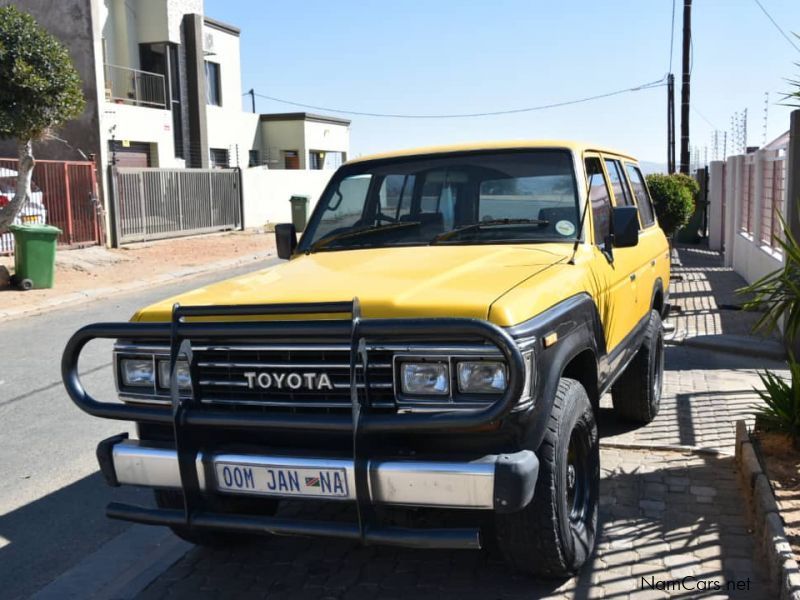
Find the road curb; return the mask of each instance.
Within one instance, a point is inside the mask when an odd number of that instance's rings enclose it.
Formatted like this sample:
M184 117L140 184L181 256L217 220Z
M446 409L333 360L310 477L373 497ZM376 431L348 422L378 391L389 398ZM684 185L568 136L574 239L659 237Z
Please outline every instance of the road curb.
M756 541L766 562L769 580L780 600L800 600L800 567L794 558L792 550L787 538L776 500L770 484L761 466L751 440L744 419L736 422L736 464L740 481L749 510Z
M133 525L123 533L107 542L97 550L32 596L32 600L48 600L81 599L85 598L123 600L133 599L154 580L184 556L194 546L179 539L167 529L155 528L142 525Z
M271 252L259 253L195 267L191 267L165 273L143 281L136 281L116 286L90 289L83 292L75 292L51 299L39 305L32 307L22 307L18 309L6 311L0 311L0 320L8 321L20 318L42 314L56 309L69 307L86 301L111 297L115 295L127 292L152 288L167 283L175 283L226 269L234 269L263 260L275 258L275 254Z

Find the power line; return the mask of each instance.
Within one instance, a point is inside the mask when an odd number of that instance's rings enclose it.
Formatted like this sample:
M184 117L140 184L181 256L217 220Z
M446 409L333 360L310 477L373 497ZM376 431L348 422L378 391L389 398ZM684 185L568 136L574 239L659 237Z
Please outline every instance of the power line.
M406 114L384 113L348 110L313 105L287 100L271 96L255 93L258 97L284 104L315 110L360 116L412 119L441 119L464 118L494 116L523 113L583 103L626 93L644 90L664 86L665 77L658 80L633 87L568 101L522 108L487 112L451 114Z
M795 43L784 31L780 26L765 8L759 0L754 0L761 10L774 26L793 48L799 52L800 52L800 48Z
M674 38L674 34L675 26L674 28L675 20L675 0L672 0L672 11L671 28L670 45L669 62L669 66L668 73L672 73L673 57Z

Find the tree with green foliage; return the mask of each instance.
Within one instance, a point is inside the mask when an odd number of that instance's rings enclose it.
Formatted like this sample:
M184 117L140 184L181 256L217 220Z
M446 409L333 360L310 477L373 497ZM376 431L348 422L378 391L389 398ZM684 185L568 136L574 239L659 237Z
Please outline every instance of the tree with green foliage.
M79 75L66 48L53 36L38 25L32 16L12 5L0 7L0 138L16 139L19 162L15 195L12 201L0 209L0 233L6 230L30 196L32 171L34 166L33 141L41 139L66 121L77 117L82 113L85 104Z
M654 206L658 219L659 224L667 236L671 237L674 233L686 225L694 211L696 194L699 193L699 187L694 179L684 174L651 174L646 177L648 187L654 202Z

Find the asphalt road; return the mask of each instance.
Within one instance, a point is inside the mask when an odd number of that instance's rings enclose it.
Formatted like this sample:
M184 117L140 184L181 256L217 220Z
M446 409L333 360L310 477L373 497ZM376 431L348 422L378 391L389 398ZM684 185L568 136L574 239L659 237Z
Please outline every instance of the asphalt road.
M0 599L25 597L38 590L130 526L104 518L104 507L111 500L151 503L150 493L128 488L109 488L99 474L94 454L96 443L103 438L131 429L130 423L93 418L80 411L66 396L60 378L61 353L68 338L76 329L90 322L127 320L138 308L171 295L269 265L271 260L235 270L199 277L176 284L89 302L84 305L17 320L1 325L0 368ZM86 387L97 398L113 399L114 392L110 342L93 342L84 351L80 365Z

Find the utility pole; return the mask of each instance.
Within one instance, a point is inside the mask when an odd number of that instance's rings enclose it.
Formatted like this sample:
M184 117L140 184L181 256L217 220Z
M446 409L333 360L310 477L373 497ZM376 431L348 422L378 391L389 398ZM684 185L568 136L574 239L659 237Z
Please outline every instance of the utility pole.
M669 72L667 80L667 91L668 95L667 110L667 126L668 130L667 135L668 150L667 165L669 174L675 173L676 164L675 163L675 130L674 97L674 75Z
M682 60L681 117L681 139L680 172L687 174L689 173L690 152L689 149L689 119L690 97L690 60L691 38L691 6L692 0L684 0L683 21Z
M251 96L251 101L252 113L256 113L255 99L255 95L254 90L252 87L247 93Z

